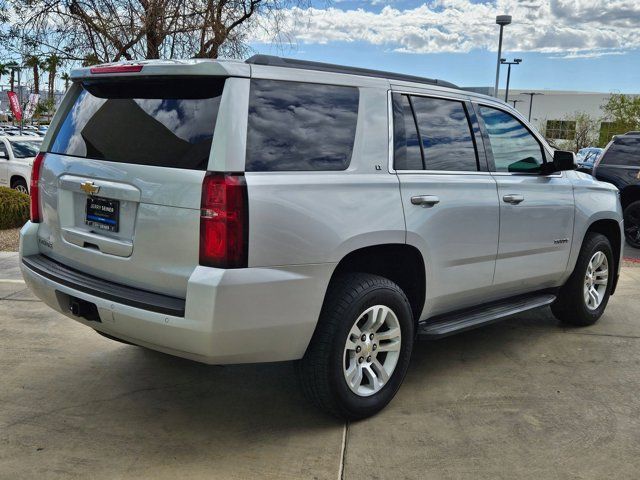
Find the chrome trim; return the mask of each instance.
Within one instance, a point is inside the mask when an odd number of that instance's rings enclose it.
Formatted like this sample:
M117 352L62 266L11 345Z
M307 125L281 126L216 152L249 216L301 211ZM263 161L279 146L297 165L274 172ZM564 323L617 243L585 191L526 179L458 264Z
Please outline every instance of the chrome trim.
M388 114L388 138L389 136L388 147L389 150L388 155L388 169L389 173L397 173L394 168L393 163L394 150L393 115L392 94L393 92L390 88L387 93L388 106L387 110Z
M441 175L482 175L489 176L492 172L484 171L451 171L447 170L443 171L435 170L398 170L394 172L399 175L408 174L418 174Z

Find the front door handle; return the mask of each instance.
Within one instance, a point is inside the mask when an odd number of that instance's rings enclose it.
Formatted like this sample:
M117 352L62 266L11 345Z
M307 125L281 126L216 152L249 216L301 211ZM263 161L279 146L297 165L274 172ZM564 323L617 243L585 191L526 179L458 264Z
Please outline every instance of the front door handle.
M431 207L439 203L440 199L436 196L432 195L420 195L411 197L411 204L426 207Z
M508 194L503 196L503 201L511 204L516 205L524 201L524 196L519 194Z

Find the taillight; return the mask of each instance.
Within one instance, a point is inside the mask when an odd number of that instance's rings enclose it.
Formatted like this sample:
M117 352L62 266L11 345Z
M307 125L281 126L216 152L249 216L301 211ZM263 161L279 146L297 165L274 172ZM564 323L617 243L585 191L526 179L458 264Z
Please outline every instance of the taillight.
M31 222L36 223L40 223L42 217L40 209L39 194L39 183L42 164L45 158L45 153L39 153L35 158L32 168L29 193L30 193L30 214Z
M248 206L246 180L243 174L207 172L203 181L201 204L200 231L200 264L220 268L238 268L247 266L248 248Z
M99 74L122 73L134 73L139 72L143 69L143 65L136 65L127 64L123 65L107 65L94 67L90 68L90 74Z

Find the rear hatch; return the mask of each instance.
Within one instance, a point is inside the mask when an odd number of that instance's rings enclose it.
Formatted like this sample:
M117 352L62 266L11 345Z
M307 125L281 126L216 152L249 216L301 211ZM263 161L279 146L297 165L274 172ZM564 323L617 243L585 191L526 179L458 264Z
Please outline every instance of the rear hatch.
M86 273L115 282L184 298L189 276L198 263L201 190L210 155L219 106L225 83L225 77L199 76L111 76L99 79L97 75L76 82L64 103L54 133L47 143L47 153L40 172L40 200L42 220L38 233L41 252L57 261Z

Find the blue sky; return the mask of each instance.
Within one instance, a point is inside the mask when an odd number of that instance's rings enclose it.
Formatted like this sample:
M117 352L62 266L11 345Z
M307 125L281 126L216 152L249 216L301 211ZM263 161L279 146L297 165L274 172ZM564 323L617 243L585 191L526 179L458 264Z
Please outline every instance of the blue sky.
M495 15L504 13L513 15L513 24L506 27L503 56L522 58L524 63L512 69L511 88L574 90L608 92L640 93L640 2L633 0L505 0L489 1L467 0L367 0L349 1L334 0L331 4L315 1L310 8L291 9L280 19L288 39L275 44L267 33L253 39L252 47L258 52L443 78L463 86L493 86L497 51L498 28L494 23ZM506 76L505 67L502 85Z

